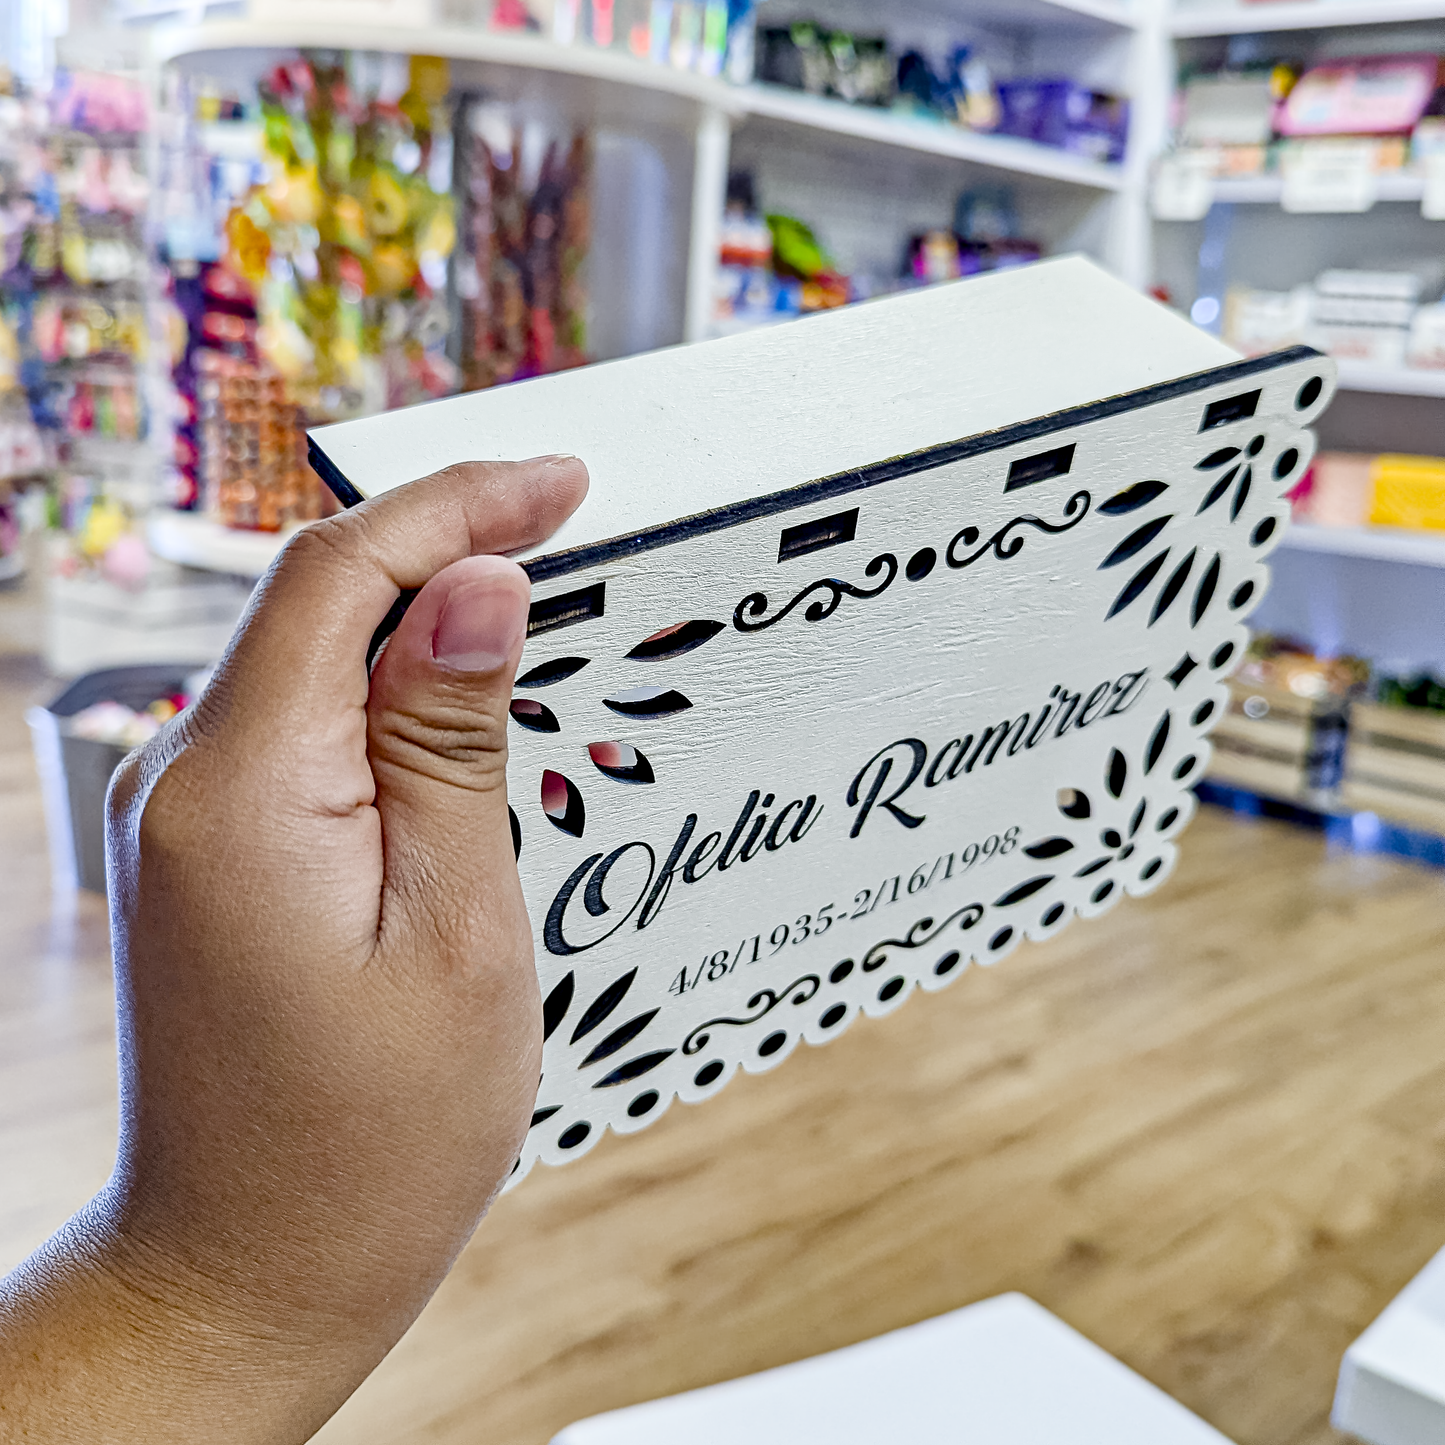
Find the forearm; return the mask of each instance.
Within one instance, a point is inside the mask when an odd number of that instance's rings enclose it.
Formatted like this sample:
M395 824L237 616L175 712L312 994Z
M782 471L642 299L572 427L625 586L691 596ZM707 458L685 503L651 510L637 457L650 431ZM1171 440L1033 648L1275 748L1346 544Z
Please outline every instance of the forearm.
M176 1263L157 1245L125 1236L114 1224L115 1211L102 1195L0 1284L0 1439L36 1442L103 1442L107 1445L212 1445L220 1438L232 1445L287 1445L309 1439L377 1362L350 1358L335 1343L299 1338L294 1328L274 1328Z

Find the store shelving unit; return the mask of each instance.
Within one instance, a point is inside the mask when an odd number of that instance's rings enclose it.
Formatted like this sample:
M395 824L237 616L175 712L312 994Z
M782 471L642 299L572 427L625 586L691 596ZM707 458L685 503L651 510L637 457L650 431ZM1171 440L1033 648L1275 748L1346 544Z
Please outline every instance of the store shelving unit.
M1375 204L1362 213L1285 212L1280 175L1216 180L1209 214L1200 222L1158 222L1154 228L1162 274L1186 308L1201 294L1223 298L1227 285L1239 283L1279 291L1310 280L1326 266L1373 269L1411 266L1441 250L1445 226L1421 215L1425 179L1409 171L1377 176ZM1402 674L1416 667L1445 668L1445 650L1437 620L1445 614L1445 533L1367 526L1335 528L1296 525L1288 530L1274 559L1271 587L1255 616L1255 625L1333 651L1358 652ZM1440 0L1176 0L1166 25L1176 64L1256 63L1276 55L1293 59L1435 49L1445 54L1445 4ZM1343 450L1445 451L1445 371L1339 362L1340 401L1321 423L1326 445ZM1439 863L1445 859L1445 841L1364 813L1352 813L1339 799L1297 798L1264 799L1215 786L1216 800L1248 811L1303 810L1346 844L1388 847Z
M147 522L147 542L152 552L160 558L183 566L256 580L267 571L295 529L279 534L231 529L201 514L161 509L152 513Z
M1360 527L1342 528L1296 525L1288 530L1281 545L1291 550L1422 566L1445 570L1445 534L1384 527Z
M824 193L836 195L840 166L859 195L881 180L885 193L901 167L918 193L961 189L970 177L1023 186L1025 211L1053 249L1088 249L1141 287L1148 280L1147 151L1135 145L1124 165L1106 165L1053 148L762 85L738 86L584 45L562 46L538 37L459 26L388 25L348 19L343 30L349 48L435 54L451 59L457 81L528 109L614 127L663 127L692 136L690 175L677 183L688 194L685 295L677 339L701 339L710 329L715 265L729 162L739 153L821 157L831 179ZM1147 132L1167 101L1146 54L1163 38L1163 0L918 0L927 20L994 30L1015 52L1037 42L1049 60L1076 48L1108 65L1120 88L1133 90L1135 114ZM332 19L310 0L291 18L219 19L157 25L152 42L156 63L255 73L280 52L337 45L341 11ZM878 213L907 214L895 191L877 205ZM877 249L897 255L900 237L890 236ZM812 12L825 16L838 0L817 0Z
M1418 368L1386 367L1342 360L1339 366L1339 385L1342 390L1377 394L1445 399L1445 370Z
M1275 0L1267 6L1235 0L1180 0L1170 20L1170 32L1177 37L1208 37L1255 33L1271 33L1295 30L1317 30L1430 21L1445 18L1445 5L1436 0Z

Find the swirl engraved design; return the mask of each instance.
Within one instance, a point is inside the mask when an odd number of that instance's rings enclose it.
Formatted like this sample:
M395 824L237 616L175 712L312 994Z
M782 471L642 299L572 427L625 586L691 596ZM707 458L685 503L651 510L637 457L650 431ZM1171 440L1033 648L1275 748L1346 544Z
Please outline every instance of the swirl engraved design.
M886 568L887 574L881 583L869 590L835 578L820 579L799 592L776 614L758 621L746 620L760 617L768 607L768 596L761 591L750 594L737 605L733 619L735 628L742 632L757 632L780 622L809 597L818 592L826 592L828 597L815 599L803 613L808 622L815 623L823 621L837 610L844 595L865 599L876 597L888 589L898 575L899 567L896 557L890 553L883 553L871 560L865 568L865 575L871 578Z
M1027 526L1048 534L1059 534L1071 530L1082 522L1089 513L1092 500L1089 491L1081 490L1070 497L1064 508L1064 517L1070 519L1059 523L1051 523L1031 514L1014 518L966 556L956 556L957 547L974 548L981 534L978 528L971 526L964 527L951 539L945 554L948 565L954 569L966 568L990 551L1001 560L1006 560L1016 555L1024 545L1025 536L1014 529Z
M935 926L934 919L930 916L921 919L911 926L903 938L885 939L873 945L864 956L861 967L864 972L873 972L887 962L886 950L894 947L912 950L928 945L957 921L961 932L973 928L983 917L985 910L983 903L975 902L955 912Z
M722 1026L741 1027L755 1023L787 1000L800 1006L815 996L822 984L818 975L809 974L799 978L780 990L762 989L749 998L746 1007L751 1012L745 1017L720 1017L709 1020L695 1027L687 1036L682 1046L683 1055L695 1055L709 1043L709 1030Z

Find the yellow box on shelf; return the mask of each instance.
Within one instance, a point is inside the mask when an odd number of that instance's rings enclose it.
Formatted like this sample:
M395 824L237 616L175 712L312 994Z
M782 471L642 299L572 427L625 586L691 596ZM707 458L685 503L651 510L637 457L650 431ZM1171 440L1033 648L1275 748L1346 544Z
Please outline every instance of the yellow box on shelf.
M1372 500L1369 520L1372 524L1417 529L1445 529L1445 459L1409 455L1383 454L1375 459L1371 472Z

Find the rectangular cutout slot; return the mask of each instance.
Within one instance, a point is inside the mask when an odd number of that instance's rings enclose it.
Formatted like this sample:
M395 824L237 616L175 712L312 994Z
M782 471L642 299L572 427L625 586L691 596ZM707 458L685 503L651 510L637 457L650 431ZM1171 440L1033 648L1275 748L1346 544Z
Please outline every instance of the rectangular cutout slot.
M605 582L600 582L589 587L535 602L530 607L527 631L528 638L547 631L603 616L605 608Z
M854 508L849 511L784 529L781 534L778 558L779 562L854 540L859 513L859 508Z
M1076 444L1070 444L1051 451L1015 460L1010 466L1005 491L1012 491L1050 478L1067 474L1071 469Z
M1252 392L1212 402L1207 406L1200 429L1201 433L1240 420L1254 417L1261 394L1260 389Z

